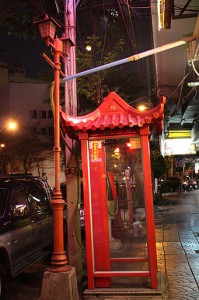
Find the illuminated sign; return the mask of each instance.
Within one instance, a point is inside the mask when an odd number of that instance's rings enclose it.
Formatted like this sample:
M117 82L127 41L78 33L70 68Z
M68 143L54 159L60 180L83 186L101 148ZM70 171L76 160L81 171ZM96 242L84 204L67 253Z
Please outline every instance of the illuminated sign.
M157 4L158 22L158 30L165 29L169 29L171 26L171 1L169 0L157 0Z
M140 149L141 147L141 142L139 137L137 138L130 138L129 140L128 147L131 149Z
M190 130L186 130L172 131L170 130L168 134L168 138L191 138L191 132Z
M164 151L164 155L177 155L192 154L196 154L196 149L195 145L190 138L185 138L179 139L179 138L177 139L165 139L164 142L164 148L163 146Z
M92 163L93 162L101 162L102 160L101 153L102 145L101 141L93 141L89 142L90 155Z

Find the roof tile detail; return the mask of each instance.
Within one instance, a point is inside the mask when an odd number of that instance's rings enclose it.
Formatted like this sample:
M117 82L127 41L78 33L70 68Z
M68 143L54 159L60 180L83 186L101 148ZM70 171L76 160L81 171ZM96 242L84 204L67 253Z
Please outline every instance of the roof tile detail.
M107 128L113 129L117 127L117 128L130 127L136 126L141 127L147 124L157 124L159 127L162 123L164 116L163 112L166 99L165 97L161 97L160 104L152 109L142 112L138 110L133 108L115 93L111 92L103 101L96 110L86 115L77 117L70 116L61 110L60 114L62 122L65 132L74 131L80 131L85 132L89 130L96 131L97 129L104 130Z

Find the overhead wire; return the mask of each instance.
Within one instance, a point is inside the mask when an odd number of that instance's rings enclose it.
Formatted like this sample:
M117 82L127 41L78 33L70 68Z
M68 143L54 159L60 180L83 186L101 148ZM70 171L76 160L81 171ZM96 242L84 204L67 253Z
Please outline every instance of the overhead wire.
M125 15L123 11L122 5L121 5L123 1L119 0L118 1L118 3L122 19L127 33L128 39L129 37L130 44L132 48L134 53L138 53L136 40L132 18L129 7L129 3L128 0L126 1L124 1L124 3L127 7L128 13L128 15L130 26L129 28ZM143 73L140 66L140 62L137 61L136 64L138 75L139 80L142 86L147 90L146 85L145 79L144 78Z
M148 19L151 15L151 9L156 7L154 6L150 6L152 5L146 6L133 6L128 3L128 4L131 9L139 18L143 19L142 15L145 16L143 15L147 15L147 17ZM139 12L139 13L135 10L141 10L139 9L146 10L144 13ZM127 4L128 0L123 0L124 3ZM148 11L150 12L147 12Z
M184 84L185 78L188 76L185 76L185 74L186 70L184 70L183 80L180 87L182 87L180 89L180 93L178 102L176 106L176 111L178 112L182 99L183 86Z
M191 65L196 75L199 77L199 73L196 69L194 62L194 59L192 59L191 60L190 59Z
M130 26L133 37L133 40L135 44L135 51L138 52L138 50L136 40L134 29L133 22L132 23L132 18L131 14L128 0L126 1L127 3L128 11ZM146 82L145 77L143 74L143 72L141 68L140 62L137 63L139 75L141 80L141 82L145 90L147 91L147 87L145 86L147 86Z
M104 54L105 48L107 37L107 22L105 20L106 16L105 15L105 0L104 0L102 4L103 4L103 12L104 28L104 34L103 43L101 55L100 61L100 65L102 65L102 62ZM103 98L101 84L100 72L99 71L98 75L100 86L100 96L101 100Z
M173 95L178 89L181 85L191 72L191 69L183 78L178 85L170 95L167 99L167 102L170 100Z

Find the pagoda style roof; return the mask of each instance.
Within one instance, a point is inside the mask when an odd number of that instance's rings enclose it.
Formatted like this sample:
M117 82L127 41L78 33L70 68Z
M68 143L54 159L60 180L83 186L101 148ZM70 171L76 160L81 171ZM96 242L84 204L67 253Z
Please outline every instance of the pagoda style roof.
M110 92L96 110L90 113L83 116L74 117L67 114L62 111L60 111L62 123L65 132L69 134L69 136L73 135L77 135L77 132L86 132L99 130L103 131L107 129L113 129L117 128L120 129L126 127L142 127L145 125L156 124L159 128L163 126L164 110L164 105L166 101L166 97L161 97L160 104L153 108L142 112L134 108L133 108L114 92Z

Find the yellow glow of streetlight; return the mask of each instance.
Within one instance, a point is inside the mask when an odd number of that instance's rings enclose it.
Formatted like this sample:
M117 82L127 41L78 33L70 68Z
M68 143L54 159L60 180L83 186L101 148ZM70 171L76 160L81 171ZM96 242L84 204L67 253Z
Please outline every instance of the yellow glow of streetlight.
M138 108L138 110L143 111L147 110L147 107L146 106L142 104L143 105L139 105Z
M87 45L86 48L87 51L91 51L92 49L90 45Z
M11 130L13 131L17 129L17 123L14 121L10 121L8 122L6 127Z

